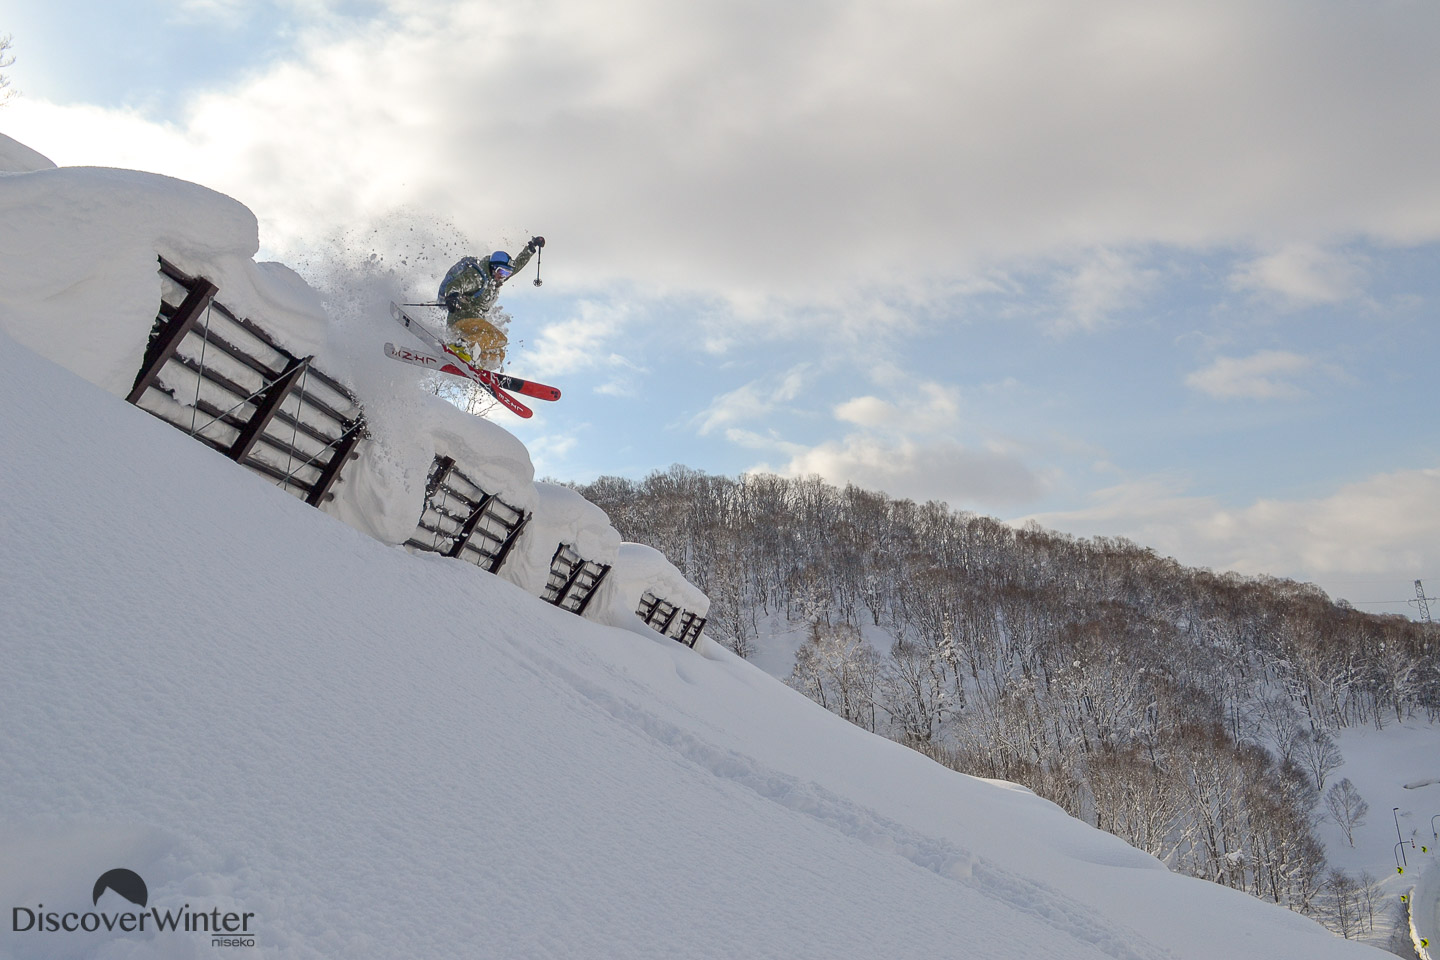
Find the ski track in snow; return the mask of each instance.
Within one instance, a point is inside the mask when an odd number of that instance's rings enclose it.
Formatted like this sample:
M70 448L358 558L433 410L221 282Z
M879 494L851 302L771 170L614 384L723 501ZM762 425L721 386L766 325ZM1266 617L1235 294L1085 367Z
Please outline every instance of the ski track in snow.
M1032 917L1053 930L1067 934L1079 944L1118 960L1171 960L1174 954L1049 886L1015 874L948 841L920 833L821 787L766 767L752 758L709 744L629 700L618 697L556 660L546 665L546 672L563 677L579 694L614 719L644 734L712 775L885 854L901 857L922 869L968 888L1009 909Z

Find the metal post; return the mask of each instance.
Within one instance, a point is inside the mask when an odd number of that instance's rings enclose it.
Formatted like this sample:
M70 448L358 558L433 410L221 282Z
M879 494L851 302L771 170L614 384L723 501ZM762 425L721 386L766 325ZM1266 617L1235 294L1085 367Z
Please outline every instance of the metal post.
M1418 579L1414 581L1417 598L1410 603L1416 604L1419 609L1419 614L1420 620L1427 623L1431 622L1431 616L1428 601L1436 598L1426 596L1422 581Z

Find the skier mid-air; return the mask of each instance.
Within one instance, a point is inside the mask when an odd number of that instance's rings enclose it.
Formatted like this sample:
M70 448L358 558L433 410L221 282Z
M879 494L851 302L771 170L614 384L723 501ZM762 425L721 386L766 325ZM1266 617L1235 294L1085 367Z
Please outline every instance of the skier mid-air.
M525 266L545 244L545 237L535 236L513 260L506 251L497 251L482 259L467 256L450 268L440 285L438 305L447 308L448 342L425 328L394 302L390 304L392 317L421 340L434 352L427 352L385 344L386 355L410 364L474 380L516 415L528 418L533 412L508 391L544 400L558 400L561 392L553 386L497 372L505 358L507 335L489 318L490 311L495 307L501 285ZM535 285L540 285L538 261Z
M467 256L451 267L440 284L438 296L448 310L447 325L451 336L460 342L452 344L462 357L477 366L498 371L505 357L508 336L488 317L496 302L502 284L525 267L538 250L545 246L545 237L537 236L531 239L520 253L512 259L506 251L496 251L482 259Z

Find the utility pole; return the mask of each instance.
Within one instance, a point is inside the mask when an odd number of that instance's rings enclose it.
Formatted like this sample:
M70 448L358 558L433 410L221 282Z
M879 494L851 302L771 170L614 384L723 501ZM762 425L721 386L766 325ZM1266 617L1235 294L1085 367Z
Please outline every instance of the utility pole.
M1417 579L1414 582L1416 593L1416 599L1410 602L1414 604L1419 608L1419 618L1424 622L1428 623L1432 622L1429 606L1429 601L1437 598L1427 597L1424 591L1423 585L1421 580Z

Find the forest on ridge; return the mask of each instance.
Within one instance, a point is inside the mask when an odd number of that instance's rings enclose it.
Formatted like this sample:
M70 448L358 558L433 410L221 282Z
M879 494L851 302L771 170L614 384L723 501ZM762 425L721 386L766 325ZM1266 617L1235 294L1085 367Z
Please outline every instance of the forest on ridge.
M1346 936L1359 936L1374 923L1375 879L1329 869L1313 827L1326 815L1348 832L1367 807L1348 780L1332 782L1341 757L1331 734L1349 726L1440 720L1437 625L1355 611L1306 583L1189 568L1123 538L1080 538L860 489L762 474L728 479L677 466L636 481L608 476L575 488L605 511L624 538L658 548L713 600L706 634L744 657L778 633L805 631L788 683L852 723L912 746L961 772L1015 781L1178 869L1315 916Z

